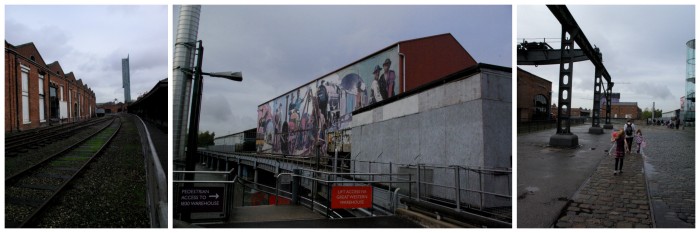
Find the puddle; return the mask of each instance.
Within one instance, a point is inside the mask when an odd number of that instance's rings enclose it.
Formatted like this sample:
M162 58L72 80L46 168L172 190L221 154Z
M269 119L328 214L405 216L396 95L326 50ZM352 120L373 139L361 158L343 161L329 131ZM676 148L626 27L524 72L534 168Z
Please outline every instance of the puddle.
M644 162L643 172L644 172L647 179L652 179L653 181L653 176L657 174L658 173L655 169L653 165L651 164L645 159Z
M525 188L526 191L531 194L535 192L538 192L540 189L537 187L529 186Z
M529 186L525 188L525 191L527 192L523 192L523 193L519 195L517 199L520 200L525 198L529 195L531 195L540 190L538 187Z

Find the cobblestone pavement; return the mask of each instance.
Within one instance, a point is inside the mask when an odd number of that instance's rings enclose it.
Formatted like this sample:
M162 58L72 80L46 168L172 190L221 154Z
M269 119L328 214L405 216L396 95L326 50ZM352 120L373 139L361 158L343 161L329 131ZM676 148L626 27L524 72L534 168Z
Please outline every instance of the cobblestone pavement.
M688 128L681 130L670 129L659 126L647 126L641 128L649 144L644 152L645 156L645 167L647 180L649 188L656 227L674 227L695 228L695 223L695 150L694 146L695 140L695 128Z
M589 179L574 196L565 209L554 227L567 228L571 227L578 228L647 228L652 227L650 208L646 188L646 184L643 172L643 158L639 155L635 153L625 156L621 175L613 175L614 160L612 156L608 156L602 160L597 169Z
M589 180L583 185L567 205L557 221L554 227L596 227L639 228L656 227L667 228L672 227L695 228L695 168L694 129L675 130L662 127L646 126L639 126L647 139L648 147L642 151L642 155L635 153L626 156L622 175L613 175L614 158L610 157L604 158ZM637 150L635 144L633 150Z

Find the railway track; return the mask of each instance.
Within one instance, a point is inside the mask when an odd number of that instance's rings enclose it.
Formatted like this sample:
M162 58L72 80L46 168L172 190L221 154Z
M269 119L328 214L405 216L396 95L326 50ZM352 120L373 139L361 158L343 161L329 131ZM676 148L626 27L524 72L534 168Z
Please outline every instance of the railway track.
M42 212L47 206L51 205L53 200L69 187L72 180L81 174L88 166L95 156L99 154L114 137L121 127L121 121L116 117L111 123L86 139L71 146L62 151L50 156L30 167L6 178L5 185L5 212L6 216L5 226L9 228L30 227L41 217Z
M62 125L15 135L6 137L5 142L5 155L11 157L23 152L26 152L30 149L35 149L43 147L56 141L62 140L67 137L69 137L79 131L88 127L110 120L112 118L98 118L100 119L95 119L85 122Z

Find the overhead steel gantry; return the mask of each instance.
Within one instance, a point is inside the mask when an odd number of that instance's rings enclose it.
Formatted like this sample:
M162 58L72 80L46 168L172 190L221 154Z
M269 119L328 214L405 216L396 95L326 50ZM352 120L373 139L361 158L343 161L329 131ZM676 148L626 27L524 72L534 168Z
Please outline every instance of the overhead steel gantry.
M606 101L605 129L613 129L610 120L610 106L613 83L609 74L602 62L602 55L598 49L592 46L565 5L547 5L549 9L562 26L561 49L555 50L545 43L529 43L525 42L518 47L518 65L539 65L560 64L557 118L557 133L550 138L550 145L561 147L578 147L578 136L570 132L570 116L572 88L573 62L589 60L595 65L593 109L592 118L592 125L588 133L597 134L602 134L604 129L600 127L600 96L605 93ZM603 91L602 77L608 83ZM574 50L574 42L581 48Z

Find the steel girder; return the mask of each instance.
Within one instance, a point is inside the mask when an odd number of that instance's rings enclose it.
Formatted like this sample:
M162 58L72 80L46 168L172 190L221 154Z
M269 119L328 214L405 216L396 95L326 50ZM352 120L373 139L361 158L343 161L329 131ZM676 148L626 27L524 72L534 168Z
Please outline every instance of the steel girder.
M538 49L534 50L518 49L517 52L517 65L553 65L561 63L561 56L562 52L561 49ZM571 59L575 62L584 61L589 60L582 50L578 49L573 49Z

